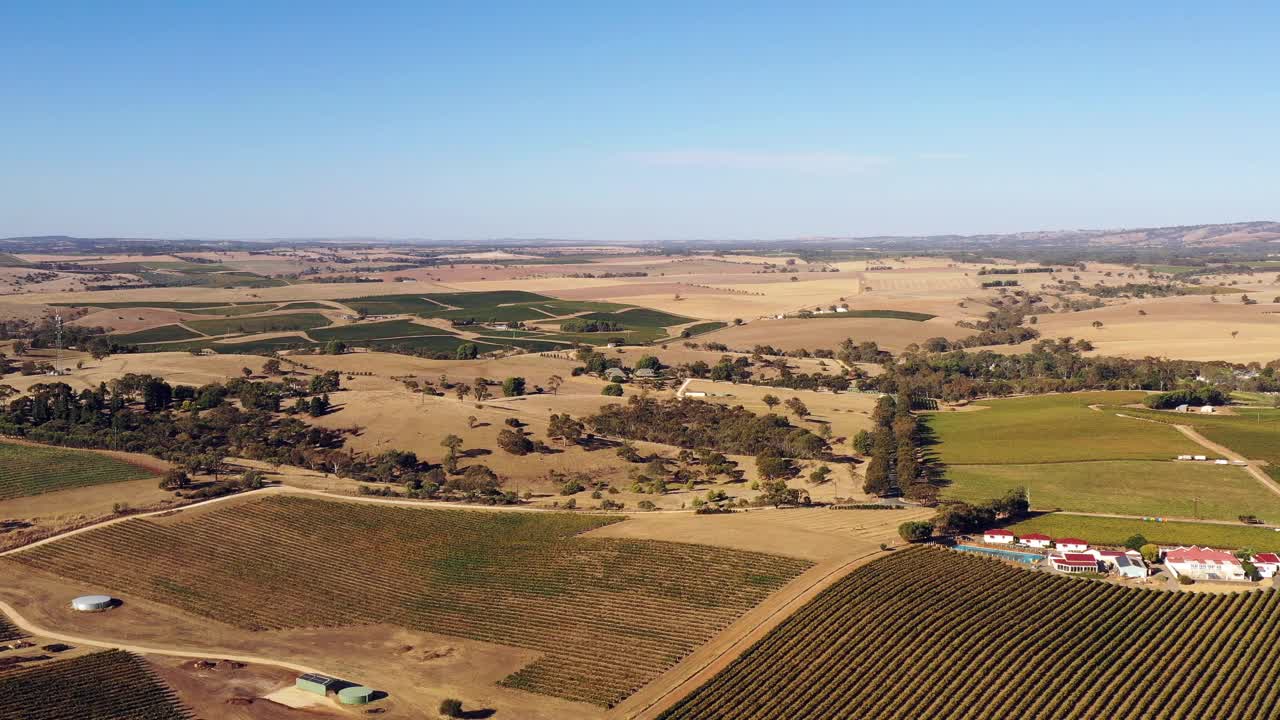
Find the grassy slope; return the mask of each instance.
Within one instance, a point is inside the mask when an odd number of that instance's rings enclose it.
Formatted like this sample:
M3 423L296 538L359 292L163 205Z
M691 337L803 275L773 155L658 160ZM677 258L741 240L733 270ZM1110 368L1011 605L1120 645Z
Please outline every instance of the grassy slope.
M1142 535L1152 542L1163 545L1205 545L1229 549L1250 548L1259 551L1280 551L1280 532L1267 528L1252 527L1244 525L1223 525L1188 522L1161 522L1065 515L1052 512L1009 527L1016 534L1039 532L1055 537L1078 537L1092 543L1103 545L1120 545L1136 533Z
M1135 392L1093 392L995 400L980 403L990 409L963 412L931 414L926 418L941 442L935 448L943 462L951 465L1055 462L1130 459L1166 460L1181 454L1200 452L1202 448L1173 429L1115 416L1114 411L1095 411L1088 408L1090 404L1124 404L1140 401L1144 394Z
M0 500L33 495L84 486L147 478L151 473L143 468L106 456L86 451L47 447L27 446L0 442Z
M1003 494L1009 489L1020 486L1029 488L1034 507L1088 512L1197 518L1197 496L1199 518L1233 520L1242 514L1254 514L1268 521L1280 522L1280 497L1265 491L1242 468L1207 464L1145 461L1103 461L1089 463L977 465L952 466L947 474L954 484L946 491L948 497L974 502L980 502Z

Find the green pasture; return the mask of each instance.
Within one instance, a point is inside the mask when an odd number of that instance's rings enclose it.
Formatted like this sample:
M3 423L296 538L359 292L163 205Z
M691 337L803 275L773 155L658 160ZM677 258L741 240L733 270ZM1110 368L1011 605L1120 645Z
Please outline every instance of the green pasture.
M1145 395L1139 392L1089 392L991 400L979 403L979 408L965 411L932 413L924 417L939 441L932 449L948 465L1022 464L1100 460L1168 460L1178 455L1202 452L1202 448L1172 428L1116 416L1114 408L1090 409L1089 404L1118 405L1140 402Z
M1247 513L1280 523L1280 497L1266 490L1241 467L1212 465L1208 463L1122 460L1091 462L949 466L947 476L952 483L944 492L945 497L972 502L982 502L1002 495L1012 488L1023 487L1029 489L1033 508L1132 515L1231 520Z
M1092 544L1119 546L1132 536L1140 534L1150 542L1164 546L1197 545L1229 549L1249 548L1256 551L1280 551L1280 533L1272 529L1245 525L1184 522L1161 522L1050 513L1018 523L1008 528L1016 534L1042 533L1054 537L1078 537Z

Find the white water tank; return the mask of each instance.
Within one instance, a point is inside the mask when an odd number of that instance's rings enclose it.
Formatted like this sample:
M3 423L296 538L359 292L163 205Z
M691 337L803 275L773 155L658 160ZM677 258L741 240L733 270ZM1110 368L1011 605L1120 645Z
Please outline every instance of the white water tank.
M82 612L101 612L109 609L115 604L115 600L111 596L103 595L88 595L75 598L72 602L73 609Z

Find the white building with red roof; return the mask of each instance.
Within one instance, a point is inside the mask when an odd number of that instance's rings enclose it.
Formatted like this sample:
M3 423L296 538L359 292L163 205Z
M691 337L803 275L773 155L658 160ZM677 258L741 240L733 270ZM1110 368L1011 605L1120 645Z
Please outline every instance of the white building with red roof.
M1046 535L1034 533L1019 536L1019 542L1024 545L1029 547L1036 548L1045 549L1050 547L1053 539Z
M1164 553L1164 565L1174 577L1186 577L1196 580L1245 581L1249 579L1245 574L1242 562L1229 552L1192 546L1168 549Z
M1086 553L1055 553L1048 556L1048 560L1053 569L1066 573L1098 572L1100 568L1100 561L1094 555Z
M1011 544L1015 542L1016 538L1012 532L1002 529L985 530L983 537L983 542L994 544Z
M1084 553L1089 549L1089 545L1083 540L1076 538L1060 538L1055 541L1055 545L1056 549L1063 553Z
M1250 558L1250 562L1257 568L1259 576L1265 578L1269 578L1274 576L1280 568L1280 554L1272 553L1259 553Z

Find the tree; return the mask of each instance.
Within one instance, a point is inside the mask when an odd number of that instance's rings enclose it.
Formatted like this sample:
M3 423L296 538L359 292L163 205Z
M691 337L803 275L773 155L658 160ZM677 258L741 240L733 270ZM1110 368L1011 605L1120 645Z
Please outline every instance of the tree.
M526 382L523 377L513 376L505 379L502 384L503 394L506 397L513 397L525 394Z
M779 398L772 394L767 394L763 396L762 400L771 411L781 402Z
M478 356L478 347L473 343L464 343L458 347L455 354L455 359L464 360L476 359Z
M441 446L448 450L445 461L446 470L451 473L456 471L457 467L457 458L458 450L463 446L463 440L455 434L448 434L441 442Z
M809 411L806 405L797 397L791 397L786 400L785 404L788 410L798 418L808 417Z
M463 717L463 705L460 700L453 698L448 698L441 701L439 708L439 713L448 718L459 718Z
M331 406L328 394L324 394L312 397L308 405L307 413L312 417L320 417L328 413Z
M15 356L24 356L29 347L27 342L22 340L17 340L13 342L12 347Z
M910 521L901 524L899 527L899 534L905 542L916 543L926 542L932 537L933 529L933 523L926 521Z
M477 426L478 422L478 418L474 415L470 415L467 419L468 428L473 429Z
M550 417L548 429L548 437L560 440L562 445L577 442L585 432L585 426L581 421L573 419L568 413L558 414L553 413Z
M1160 550L1157 545L1148 543L1142 546L1139 550L1144 560L1149 564L1154 564L1158 562L1160 558Z
M622 385L615 383L610 383L602 389L601 394L607 396L619 397L623 396L624 392Z
M859 430L851 441L852 447L855 453L862 456L867 456L871 454L872 450L872 434L866 430Z
M492 396L488 386L488 380L484 378L477 378L472 387L472 394L477 401L482 402Z
M143 386L143 400L145 409L151 412L157 412L168 408L172 401L173 388L166 382L156 377L149 377Z
M558 394L558 390L563 382L563 378L558 375L553 375L548 378L547 385L553 395Z
M497 444L499 448L511 454L521 456L526 455L534 449L533 443L521 432L509 429L502 429L497 436Z
M110 355L111 351L111 343L105 336L96 336L87 344L87 349L91 355L96 360L100 360Z
M816 484L821 484L827 482L828 476L832 473L829 467L825 465L821 465L809 474L809 482Z
M801 496L800 490L789 488L784 480L766 480L761 485L762 492L758 499L760 503L779 507L783 505L792 505L799 504Z
M471 390L471 387L465 383L457 383L453 388L456 396L459 401L463 400Z
M245 378L251 378L254 374L252 369L248 367L242 367L242 373Z
M263 373L267 375L274 376L282 374L281 364L279 360L274 358L271 358L266 361L263 366Z
M164 474L159 484L159 488L163 490L176 490L188 487L190 484L190 478L186 472L178 469L171 469Z
M656 372L661 369L662 365L657 357L650 355L644 355L639 358L634 365L635 369L650 369Z
M762 478L766 480L771 480L790 476L793 472L789 461L775 453L766 452L757 456L755 461L757 470Z
M1127 539L1124 543L1124 547L1141 552L1143 546L1149 544L1146 538L1140 534L1135 534Z
M329 355L337 355L344 354L347 349L347 345L343 342L339 340L329 340L324 347L323 353Z

